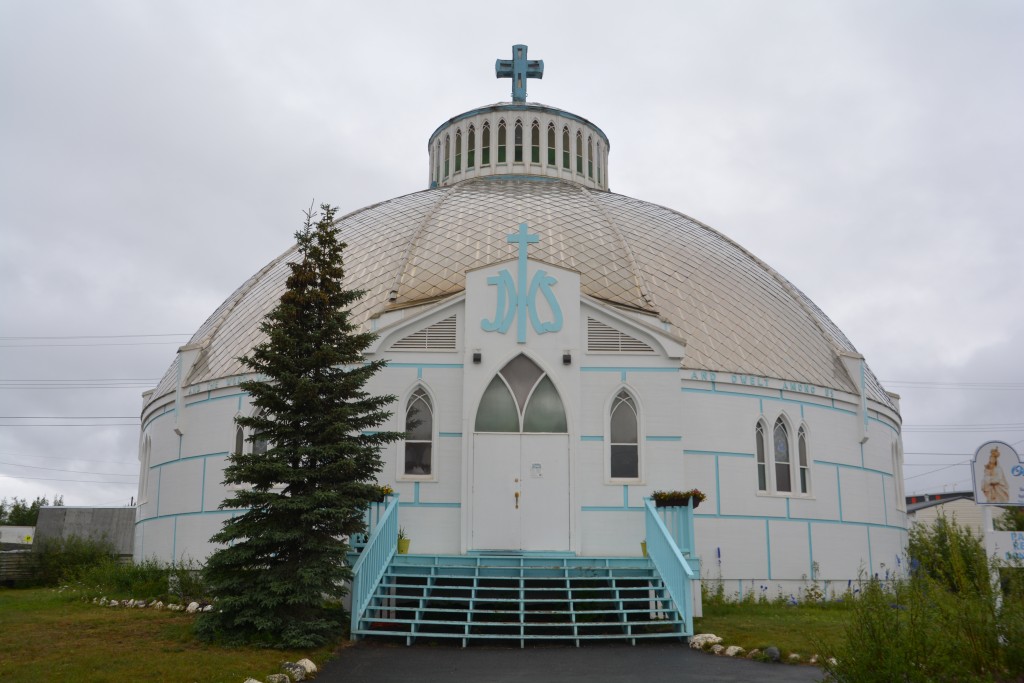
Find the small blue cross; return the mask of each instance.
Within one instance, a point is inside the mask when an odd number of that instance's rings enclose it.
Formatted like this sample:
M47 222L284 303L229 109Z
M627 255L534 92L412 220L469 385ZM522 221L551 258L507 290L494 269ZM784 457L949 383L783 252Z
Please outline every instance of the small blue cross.
M513 84L512 96L514 102L526 102L526 84L528 78L542 79L544 67L543 60L527 60L527 45L513 45L513 60L496 60L495 69L497 78L512 78Z
M527 222L522 222L519 226L519 231L507 236L507 243L518 244L518 288L516 304L518 317L517 322L517 336L519 343L524 343L526 339L526 321L529 305L527 279L528 244L539 242L539 234L530 234Z

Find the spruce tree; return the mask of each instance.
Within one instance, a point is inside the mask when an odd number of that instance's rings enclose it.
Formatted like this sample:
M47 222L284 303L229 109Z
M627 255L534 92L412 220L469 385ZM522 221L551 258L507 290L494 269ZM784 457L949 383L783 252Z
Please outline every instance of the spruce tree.
M239 510L210 541L224 545L208 559L205 575L211 594L216 598L214 611L203 614L196 629L202 638L294 648L316 646L340 635L345 616L340 608L325 606L325 598L343 597L352 573L346 562L347 538L364 530L364 511L379 494L374 482L381 468L380 447L402 437L402 433L375 430L392 415L387 409L394 396L370 396L363 387L384 365L384 360L366 362L361 354L376 336L359 330L350 321L349 309L364 293L343 288L343 250L334 221L335 208L322 204L320 215L307 211L304 227L296 234L299 260L289 264L291 272L279 304L265 318L259 327L267 339L239 360L260 379L239 385L250 395L255 415L235 418L237 423L250 431L248 443L266 442L266 452L250 448L229 456L224 484L241 486L219 507Z

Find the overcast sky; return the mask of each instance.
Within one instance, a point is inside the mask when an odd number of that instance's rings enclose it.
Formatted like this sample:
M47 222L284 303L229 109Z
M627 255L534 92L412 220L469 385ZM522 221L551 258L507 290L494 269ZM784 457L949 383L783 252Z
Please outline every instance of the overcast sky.
M137 488L138 418L142 395L168 368L176 349L239 284L290 245L311 201L337 204L343 212L427 187L427 137L441 122L470 108L509 99L510 81L494 79L494 64L520 42L545 63L544 79L529 82L529 98L588 117L610 137L609 177L612 191L675 208L718 229L770 264L807 293L848 335L889 390L902 394L907 493L971 488L968 460L984 441L1001 438L1024 452L1024 208L1024 3L969 0L784 2L749 1L532 3L424 2L125 2L0 0L0 498L62 495L71 505L128 504Z

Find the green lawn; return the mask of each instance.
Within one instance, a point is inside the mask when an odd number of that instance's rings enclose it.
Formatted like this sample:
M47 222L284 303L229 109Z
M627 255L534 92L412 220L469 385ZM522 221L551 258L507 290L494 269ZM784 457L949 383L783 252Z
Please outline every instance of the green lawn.
M713 633L723 638L723 645L738 645L748 650L774 645L780 649L784 657L793 652L800 654L804 660L815 654L821 654L823 642L835 642L844 638L844 629L850 615L850 607L841 603L834 602L815 605L801 605L795 606L761 603L714 605L704 605L704 618L695 619L694 628L696 633Z
M192 617L183 613L142 609L98 607L50 589L0 589L0 682L102 683L122 680L173 683L241 683L248 675L261 680L269 674L278 672L280 663L308 657L321 666L334 648L306 652L209 646L195 641L191 634ZM695 632L715 632L728 645L736 644L748 649L776 645L785 655L794 651L806 658L819 651L821 640L843 637L843 626L849 615L848 607L835 603L819 606L792 606L768 604L705 605L703 618L695 620Z
M142 609L112 608L81 602L50 589L0 589L0 682L106 683L112 681L139 681L173 683L239 683L250 676L262 681L268 674L279 672L280 663L307 657L322 666L333 648L302 652L246 648L224 648L197 643L191 636L192 617L183 613Z

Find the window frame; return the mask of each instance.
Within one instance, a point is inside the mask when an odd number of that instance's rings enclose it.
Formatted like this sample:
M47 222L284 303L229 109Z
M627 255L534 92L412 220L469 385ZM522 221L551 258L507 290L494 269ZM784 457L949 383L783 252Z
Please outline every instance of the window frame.
M409 474L405 470L406 443L425 443L421 440L408 440L403 438L397 442L397 454L395 466L396 481L429 482L438 480L438 454L439 432L437 409L437 400L428 386L419 380L409 389L404 398L402 405L404 409L400 416L402 431L407 422L410 403L420 390L426 396L431 415L430 462L431 470L430 474Z
M489 121L485 120L482 124L481 129L481 166L489 166L491 163L491 131Z
M454 158L455 156L454 174L460 173L462 169L461 165L462 159L462 130L457 128L455 136L455 147Z
M604 479L606 485L620 486L625 484L636 485L643 485L646 481L646 473L644 453L645 432L643 416L644 412L638 393L634 388L624 384L619 384L614 390L605 404L603 413L604 433ZM620 443L613 444L611 430L612 413L619 405L618 396L625 392L632 401L632 406L635 413L637 432L636 436L637 462L637 477L612 477L611 470L611 464L612 446Z
M497 163L500 164L507 163L507 127L504 118L498 121L497 138Z
M763 414L755 424L754 431L755 447L753 457L756 494L762 496L809 499L814 497L812 444L811 431L806 422L801 421L795 430L794 424L784 412L779 412L770 422ZM778 486L778 467L784 464L777 461L775 442L777 426L781 423L784 427L789 460L788 467L790 490L780 490ZM801 443L806 457L806 465L801 465ZM761 477L763 473L765 487L761 488ZM800 478L802 474L806 475L805 479Z
M466 166L467 170L474 168L475 156L476 132L474 124L470 124L467 131L467 162Z

